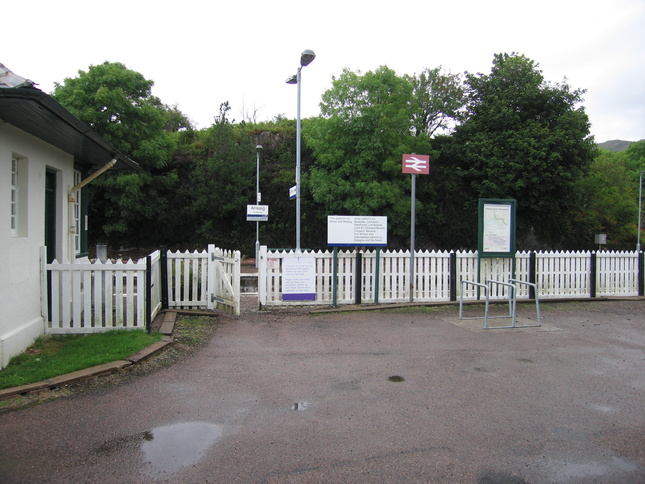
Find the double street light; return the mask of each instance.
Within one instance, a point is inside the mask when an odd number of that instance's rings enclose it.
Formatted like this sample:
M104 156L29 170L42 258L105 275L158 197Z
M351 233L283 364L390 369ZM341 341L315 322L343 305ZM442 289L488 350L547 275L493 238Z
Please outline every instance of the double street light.
M315 53L311 50L307 49L301 53L300 66L298 69L297 74L290 77L285 82L289 84L297 84L297 112L296 167L296 250L299 252L301 248L300 239L301 200L300 183L301 146L301 72L302 68L310 64L315 58Z

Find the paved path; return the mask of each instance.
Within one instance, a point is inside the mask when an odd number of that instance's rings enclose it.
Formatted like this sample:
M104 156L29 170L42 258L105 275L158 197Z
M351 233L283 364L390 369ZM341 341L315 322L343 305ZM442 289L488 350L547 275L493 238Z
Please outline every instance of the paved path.
M131 382L0 415L0 482L93 482L272 483L295 482L630 483L645 482L645 301L611 302L542 304L543 329L481 331L480 324L457 321L458 308L342 314L306 315L247 312L220 325L209 344L190 359ZM530 306L521 309L523 317L531 317Z

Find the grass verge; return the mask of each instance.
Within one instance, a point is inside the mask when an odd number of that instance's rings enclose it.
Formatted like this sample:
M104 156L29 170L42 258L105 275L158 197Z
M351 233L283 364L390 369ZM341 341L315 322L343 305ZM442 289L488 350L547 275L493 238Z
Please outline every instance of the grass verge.
M40 337L23 353L11 359L9 365L4 369L0 371L0 389L13 387L41 381L75 371L125 358L148 346L163 337L158 333L149 334L143 331L131 331L116 330L103 333L87 335L72 335Z

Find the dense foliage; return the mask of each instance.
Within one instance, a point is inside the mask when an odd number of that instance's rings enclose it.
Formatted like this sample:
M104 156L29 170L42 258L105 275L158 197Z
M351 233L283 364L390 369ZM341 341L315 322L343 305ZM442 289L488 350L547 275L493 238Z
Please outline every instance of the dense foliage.
M402 238L409 233L409 214L410 210L409 177L401 174L402 153L429 153L431 140L425 135L415 137L411 129L413 91L410 83L385 66L375 71L361 75L345 70L341 76L333 81L332 88L324 94L321 109L323 117L309 122L305 138L312 150L315 162L310 171L310 190L313 201L326 210L320 216L327 214L350 215L383 215L388 217L388 227L393 237Z
M530 233L545 247L565 245L574 238L577 230L570 213L577 201L573 186L586 173L595 153L595 145L590 135L588 117L580 105L583 91L573 90L565 83L561 85L546 83L536 63L520 55L499 54L495 56L491 74L467 75L466 83L468 95L467 114L463 123L456 128L450 152L451 164L459 173L463 189L473 204L479 198L509 198L518 200L518 230L526 245Z
M303 120L302 178L302 247L320 249L326 247L326 219L329 214L388 215L390 247L408 248L410 228L410 175L401 174L401 154L408 153L431 154L431 175L417 177L417 248L475 248L477 232L477 198L515 198L518 204L518 248L523 249L593 249L595 233L608 233L609 248L632 249L636 244L639 174L645 167L645 141L633 144L622 154L596 149L582 101L584 91L545 81L537 63L518 54L495 54L490 74L453 75L440 67L402 76L385 66L365 73L344 70L322 97L320 117ZM255 203L257 145L260 145L260 188L262 203L270 206L269 222L261 222L260 242L273 248L295 246L295 203L288 198L288 190L295 182L295 121L279 116L265 123L231 122L229 104L223 102L210 127L195 131L184 114L151 95L152 81L118 63L103 63L57 85L53 95L73 113L142 166L141 172L103 175L93 186L92 241L106 240L114 244L151 247L159 244L200 248L210 243L252 254L255 242L255 224L246 221L246 205Z
M174 138L166 128L170 125L179 126L187 122L175 109L163 105L158 98L151 95L152 81L118 63L106 62L78 73L78 77L65 79L64 84L56 84L53 97L123 153L141 165L142 171L123 173L108 172L93 184L93 199L90 205L90 214L93 220L91 236L94 240L108 238L122 243L161 242L163 238L153 236L160 232L156 223L169 208L169 197L177 182L175 174L164 170L176 147Z

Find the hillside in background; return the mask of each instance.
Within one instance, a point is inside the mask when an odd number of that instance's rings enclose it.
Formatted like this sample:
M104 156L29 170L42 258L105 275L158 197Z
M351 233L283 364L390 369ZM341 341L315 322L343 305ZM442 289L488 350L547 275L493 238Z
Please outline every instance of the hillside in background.
M621 152L626 150L633 141L615 140L611 140L602 143L598 143L598 147L605 149L612 152Z

